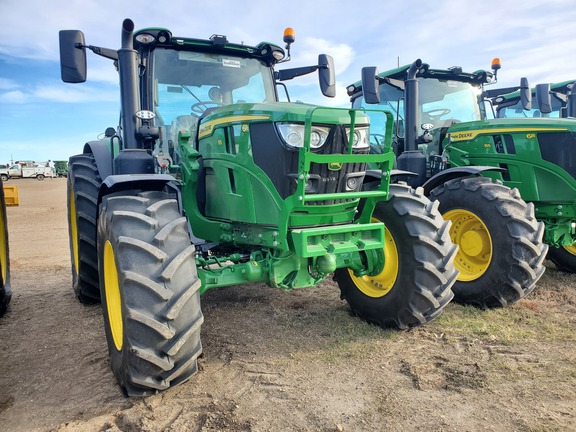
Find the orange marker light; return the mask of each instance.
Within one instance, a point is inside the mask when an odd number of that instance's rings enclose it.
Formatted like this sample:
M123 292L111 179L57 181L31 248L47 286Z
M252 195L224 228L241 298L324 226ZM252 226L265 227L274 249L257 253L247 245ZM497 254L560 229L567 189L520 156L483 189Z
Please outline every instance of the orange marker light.
M290 44L294 42L295 40L295 35L294 31L291 27L287 27L284 32L283 41L288 44Z
M501 68L501 62L499 58L495 58L492 60L492 64L491 66L493 70L497 70Z

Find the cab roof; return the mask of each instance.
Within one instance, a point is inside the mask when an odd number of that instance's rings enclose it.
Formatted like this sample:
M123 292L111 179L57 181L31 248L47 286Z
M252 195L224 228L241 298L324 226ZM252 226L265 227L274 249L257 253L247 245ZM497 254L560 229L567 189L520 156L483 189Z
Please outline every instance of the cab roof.
M446 69L431 69L428 64L423 63L416 76L423 78L433 78L443 80L448 80L472 83L479 85L487 83L493 76L492 72L484 70L478 70L472 73L463 72L461 67L453 67ZM378 74L379 77L402 81L406 80L407 71L411 66L410 64L389 70ZM357 81L347 87L348 95L351 96L362 91L362 81Z

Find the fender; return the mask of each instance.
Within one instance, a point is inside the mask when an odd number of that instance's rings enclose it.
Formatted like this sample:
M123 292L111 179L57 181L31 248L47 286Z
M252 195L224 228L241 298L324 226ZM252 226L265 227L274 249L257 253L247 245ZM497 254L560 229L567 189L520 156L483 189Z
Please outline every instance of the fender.
M98 202L98 207L104 196L114 193L126 190L138 189L160 191L164 190L166 186L176 193L179 206L182 213L182 200L179 185L176 179L172 176L168 174L125 174L123 175L109 175L102 184L99 191Z
M184 213L180 184L174 177L168 174L126 174L122 175L111 175L107 177L100 187L98 199L98 208L104 196L121 191L137 189L160 191L168 189L175 193L180 213L183 217ZM205 240L199 238L194 235L188 221L188 229L191 242L198 248L204 248L207 243Z
M370 169L365 171L366 172L362 189L364 191L374 191L379 187L382 176L382 171L375 169ZM408 171L393 169L390 172L390 183L397 183L398 181L402 181L408 177L412 176L416 176L418 174ZM360 200L358 207L358 215L362 214L366 200L365 198Z
M373 169L371 170L366 170L365 178L364 179L363 190L376 190L379 184L382 177L382 171ZM411 172L402 170L394 169L390 171L390 183L396 183L400 181L405 181L408 177L412 176L416 176L418 174Z
M487 166L467 166L463 167L456 167L447 169L440 172L429 179L423 186L425 195L428 196L433 189L450 180L462 177L479 176L486 171L495 171L504 172L507 170L499 167Z
M106 141L100 140L97 140L88 142L84 145L83 153L85 154L89 153L93 154L95 161L100 177L104 180L113 173L113 156L110 150Z
M370 182L381 179L382 175L382 170L370 169L366 170L365 181ZM417 174L413 172L395 169L390 170L390 176L392 179L396 177L403 176L416 176Z

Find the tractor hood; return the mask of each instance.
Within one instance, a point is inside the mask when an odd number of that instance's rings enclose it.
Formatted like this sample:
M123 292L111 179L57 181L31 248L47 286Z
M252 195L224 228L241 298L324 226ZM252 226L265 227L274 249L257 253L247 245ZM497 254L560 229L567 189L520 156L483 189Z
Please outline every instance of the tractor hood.
M333 124L350 125L351 119L348 109L327 108L309 104L282 102L273 103L248 103L227 105L213 110L201 120L199 132L201 136L211 131L215 126L226 123L251 122L282 122L305 123L307 119L311 119L312 123L316 124L335 125ZM367 125L371 122L366 114L360 111L356 111L356 125Z
M493 119L493 120L458 123L453 124L449 130L451 141L457 141L470 140L481 134L498 134L526 132L527 134L531 134L539 132L576 132L576 121L568 119L547 118L511 119Z

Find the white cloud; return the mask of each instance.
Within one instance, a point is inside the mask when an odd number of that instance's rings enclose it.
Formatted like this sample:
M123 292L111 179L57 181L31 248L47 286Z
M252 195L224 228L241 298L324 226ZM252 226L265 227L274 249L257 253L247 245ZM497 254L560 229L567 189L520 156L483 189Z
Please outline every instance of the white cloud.
M69 103L86 102L92 102L113 101L119 98L116 92L103 91L92 87L85 86L70 88L72 87L52 86L38 87L34 92L33 97L59 102Z
M8 103L13 103L18 104L25 103L28 99L28 95L23 92L19 90L12 90L14 91L10 91L0 94L0 102L10 104Z
M11 160L31 160L42 161L50 159L53 160L66 160L71 156L82 152L83 143L96 138L101 132L92 131L87 133L74 135L73 137L61 134L58 136L46 136L41 140L28 140L24 139L12 140L4 140L0 142L0 163L6 163Z
M0 90L9 90L14 89L19 87L18 83L11 79L3 78L0 77Z
M106 91L85 85L75 87L63 85L42 85L32 88L28 91L16 90L0 93L0 102L7 103L23 104L28 103L36 103L44 101L48 101L56 103L102 102L105 101L114 101L119 98L118 92Z

